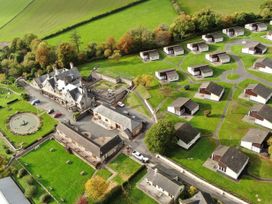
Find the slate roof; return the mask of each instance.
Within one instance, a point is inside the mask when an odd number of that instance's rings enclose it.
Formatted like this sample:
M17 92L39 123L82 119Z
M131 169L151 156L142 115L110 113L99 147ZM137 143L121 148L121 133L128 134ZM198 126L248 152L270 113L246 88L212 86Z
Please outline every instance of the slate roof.
M175 71L176 73L176 69L167 69L163 70L157 71L159 73L163 73Z
M237 149L233 147L229 147L227 151L225 153L221 158L220 161L233 171L237 173L239 173L247 162L248 162L249 157L247 156L243 153Z
M224 87L221 86L213 82L206 82L208 83L203 83L201 86L201 88L205 88L208 92L213 94L217 96L220 96L223 91L224 91Z
M271 132L267 130L255 129L250 129L247 133L242 139L242 141L244 141L258 144L262 144L264 142Z
M179 196L183 187L183 185L180 178L176 175L171 174L171 173L167 168L167 171L164 171L163 168L156 166L154 169L150 168L147 173L146 178L147 180L152 182L155 187L156 185L160 187L166 191L171 195L175 197Z
M141 124L142 122L132 118L118 110L105 105L100 105L92 110L95 112L123 126L124 129L127 129L131 131L131 132Z
M192 111L193 110L199 105L191 100L191 99L183 97L180 97L174 101L170 106L172 106L176 108L178 108L183 107L183 106Z
M261 59L257 59L255 63L259 63L265 66L272 68L272 59L268 58L259 58Z
M200 191L192 197L188 199L180 201L180 204L214 204L216 203L213 198L212 198L210 194L204 192L200 192Z
M226 152L228 149L228 147L227 146L219 145L215 150L213 153L214 154L222 157Z
M253 85L249 85L248 88L249 90L252 86L252 91L256 94L266 99L271 96L272 92L272 89L269 88L261 84L255 84Z
M223 36L223 34L218 32L214 33L209 33L204 36L209 37L210 37L210 36L216 39L218 38L222 38Z
M167 49L172 49L176 52L184 51L183 50L183 48L179 45L173 45L165 47Z
M188 144L197 137L200 133L197 129L192 127L189 123L180 123L175 126L176 132L175 134L178 139L183 141L186 144Z
M0 179L0 203L3 204L30 204L30 202L26 199L24 195L20 189L11 177L8 177Z
M101 157L107 153L116 146L123 142L121 138L117 135L113 137L109 138L110 137L105 138L105 142L99 143L92 139L86 137L68 125L64 123L59 123L57 127L57 131L58 130L64 134L65 136L69 138L73 141L77 143L88 151L92 152L95 156L100 157Z
M258 116L259 115L263 118L272 123L272 108L270 106L266 105L263 105L257 104L251 108L251 111L256 111L258 112Z
M199 69L201 72L206 73L213 72L212 68L209 67L209 65L205 64L201 65L190 66L190 68L194 69L192 70Z

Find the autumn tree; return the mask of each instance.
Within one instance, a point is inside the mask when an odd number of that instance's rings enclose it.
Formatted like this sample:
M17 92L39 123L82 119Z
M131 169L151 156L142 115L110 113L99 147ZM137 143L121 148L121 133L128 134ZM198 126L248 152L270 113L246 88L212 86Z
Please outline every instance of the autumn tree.
M150 88L154 79L154 77L150 75L145 74L140 76L139 76L134 79L134 83L136 86L141 85L147 88Z
M58 64L61 67L68 67L70 62L76 62L77 60L77 53L76 49L72 44L68 43L63 43L58 46L56 51Z
M117 48L122 52L126 54L130 53L132 49L133 43L133 36L132 38L131 34L127 33L123 35L120 40L118 44L117 43Z
M89 197L95 200L99 199L107 190L109 185L102 177L95 175L97 176L94 176L85 183L85 191L88 197Z
M36 61L40 64L41 67L47 67L45 66L49 65L50 61L50 49L47 43L45 42L41 42L37 47L36 49L35 56Z
M155 29L154 33L155 37L155 41L156 45L161 46L169 45L172 39L172 35L170 31L169 32L169 28L165 25L160 25L159 27Z
M170 26L170 30L172 33L174 38L179 40L185 37L190 34L195 32L196 26L195 28L195 23L193 19L190 15L184 14L180 14Z

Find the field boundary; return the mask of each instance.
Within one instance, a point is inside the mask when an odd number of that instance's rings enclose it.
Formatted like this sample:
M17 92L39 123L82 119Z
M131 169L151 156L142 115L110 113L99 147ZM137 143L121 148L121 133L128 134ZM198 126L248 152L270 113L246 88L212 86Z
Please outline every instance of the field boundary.
M123 6L101 14L90 18L86 20L80 22L67 27L53 33L45 36L45 37L42 38L42 40L47 40L51 38L55 37L61 34L65 33L78 27L89 23L94 21L99 20L103 18L127 9L142 3L150 0L137 0L133 2Z
M13 17L4 24L1 26L0 27L0 31L2 29L10 23L16 18L24 11L36 0L31 0L26 6Z

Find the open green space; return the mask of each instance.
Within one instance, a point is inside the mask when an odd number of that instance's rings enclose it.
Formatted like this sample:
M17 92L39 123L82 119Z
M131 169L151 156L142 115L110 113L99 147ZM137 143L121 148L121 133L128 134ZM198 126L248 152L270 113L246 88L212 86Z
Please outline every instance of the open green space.
M121 184L126 181L136 172L141 168L141 165L129 157L122 153L121 153L112 161L107 165L116 172L117 172L117 174L113 179L117 184Z
M207 181L232 193L233 194L243 198L251 203L258 203L257 198L261 199L261 203L267 204L271 203L272 195L270 192L271 187L271 183L267 182L261 182L254 179L248 176L243 175L239 182L233 180L219 173L210 170L204 167L203 164L208 158L211 154L215 148L215 142L207 137L203 137L189 150L186 151L179 147L173 148L169 154L168 157L177 163L190 170Z
M85 45L91 42L103 42L107 39L112 36L118 40L123 34L129 30L137 27L142 26L152 29L156 27L161 24L170 24L175 18L176 14L169 0L150 0L115 14L105 17L102 19L88 23L88 24L80 26L76 28L77 31L81 37L83 44ZM73 30L57 36L48 40L49 44L57 44L64 41L68 41Z
M227 79L231 80L235 80L240 78L240 75L238 74L229 74L227 77Z
M105 179L106 181L109 177L110 179L110 176L113 174L111 172L104 168L99 170L98 170L95 175L99 176Z
M121 7L130 3L135 0L80 0L75 1L59 0L58 1L52 0L39 0L34 2L30 5L13 20L0 30L0 40L3 41L11 40L15 37L19 37L27 33L33 33L42 37L46 35L50 34L72 25L96 16ZM19 1L0 0L3 2L10 2L11 6L9 7L17 7L16 5ZM2 4L1 6L1 14L2 12ZM94 32L95 30L91 31ZM86 34L89 35L90 33Z
M81 160L76 156L67 152L64 147L55 141L52 140L47 142L40 146L39 150L34 150L26 155L19 160L31 173L35 179L42 183L59 202L64 199L66 203L74 203L77 198L84 192L84 185L87 180L93 175L94 169ZM70 161L70 164L67 164L67 161Z
M6 107L7 103L18 98L19 100L20 96L12 92L11 90L4 87L3 86L2 88L0 84L0 99L1 98L0 102L0 106L4 107L5 105Z
M144 176L146 174L146 170L142 170L133 178L131 179L123 190L124 190L122 194L117 195L111 202L111 204L124 204L131 203L150 204L156 204L157 202L155 201L143 192L137 188L137 183L141 181L141 180Z
M198 0L178 0L181 6L182 10L186 12L187 13L193 13L198 12L203 9L210 9L215 11L220 14L233 14L236 12L251 12L258 13L260 5L263 3L263 0L223 0L219 1L215 0L204 0L206 1Z
M41 138L49 133L54 130L56 123L57 122L48 115L48 114L41 111L27 102L25 101L20 100L18 101L13 103L4 108L0 109L1 120L0 121L0 129L8 139L15 147L16 148L24 147L32 143ZM16 135L11 132L9 128L8 119L12 116L18 112L29 112L37 114L40 118L42 124L39 130L33 134L22 136Z
M11 0L13 1L7 0L0 0L0 6L1 4L0 11L1 15L0 22L0 27L7 23L11 20L21 11L33 0Z

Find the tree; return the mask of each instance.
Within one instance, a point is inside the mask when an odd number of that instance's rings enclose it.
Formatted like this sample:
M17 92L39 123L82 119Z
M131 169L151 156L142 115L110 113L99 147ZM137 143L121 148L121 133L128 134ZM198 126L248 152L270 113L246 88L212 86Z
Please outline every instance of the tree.
M193 17L197 31L200 32L207 32L214 29L218 28L219 23L218 20L220 20L220 17L215 14L214 12L209 9L207 9L200 11L201 12L195 14Z
M122 52L126 54L130 53L132 49L133 43L133 36L132 38L131 34L127 33L123 35L120 40L117 46L118 49Z
M121 57L121 55L120 50L114 50L113 53L109 58L114 60L119 61Z
M61 43L57 48L57 52L56 50L57 55L58 65L61 67L68 67L70 62L74 62L73 63L77 61L77 54L76 49L72 44L68 43Z
M87 58L90 59L94 58L96 55L96 50L97 44L95 43L92 43L88 44L86 51Z
M147 88L151 88L150 87L154 79L154 77L150 75L145 74L140 76L139 76L134 79L134 82L136 86L141 85Z
M194 20L193 19L190 15L184 14L180 14L170 26L170 30L174 38L175 39L180 40L190 34L192 34L194 33L196 29Z
M185 85L184 88L186 90L190 90L190 85Z
M78 53L80 50L80 45L82 44L81 40L81 36L78 34L77 30L74 30L71 34L70 38L71 40L71 41L76 48Z
M51 196L47 193L45 193L41 195L39 199L40 202L43 203L47 203L51 200Z
M37 187L32 185L30 185L26 188L25 193L25 195L27 198L31 198L35 195L37 191Z
M172 145L176 143L175 131L174 124L168 120L159 120L158 123L154 124L147 132L144 139L145 143L150 151L154 153L165 154L167 149L170 148L171 148Z
M89 197L95 200L99 199L106 191L107 190L109 185L102 177L98 176L93 176L92 178L88 180L85 184L85 191L88 197Z
M35 54L36 63L37 61L43 69L44 68L48 65L49 65L50 61L50 49L47 43L45 42L41 42L37 47Z
M192 186L190 186L188 190L188 192L190 196L190 197L194 196L197 192L198 191L196 187Z
M0 74L0 83L6 80L6 75L4 74Z
M263 18L267 19L272 17L272 1L270 0L267 1L262 4L261 3L260 9L260 13Z
M156 45L161 46L169 45L172 39L172 35L167 26L163 25L161 25L156 29L155 29L154 33L155 37L155 41Z

